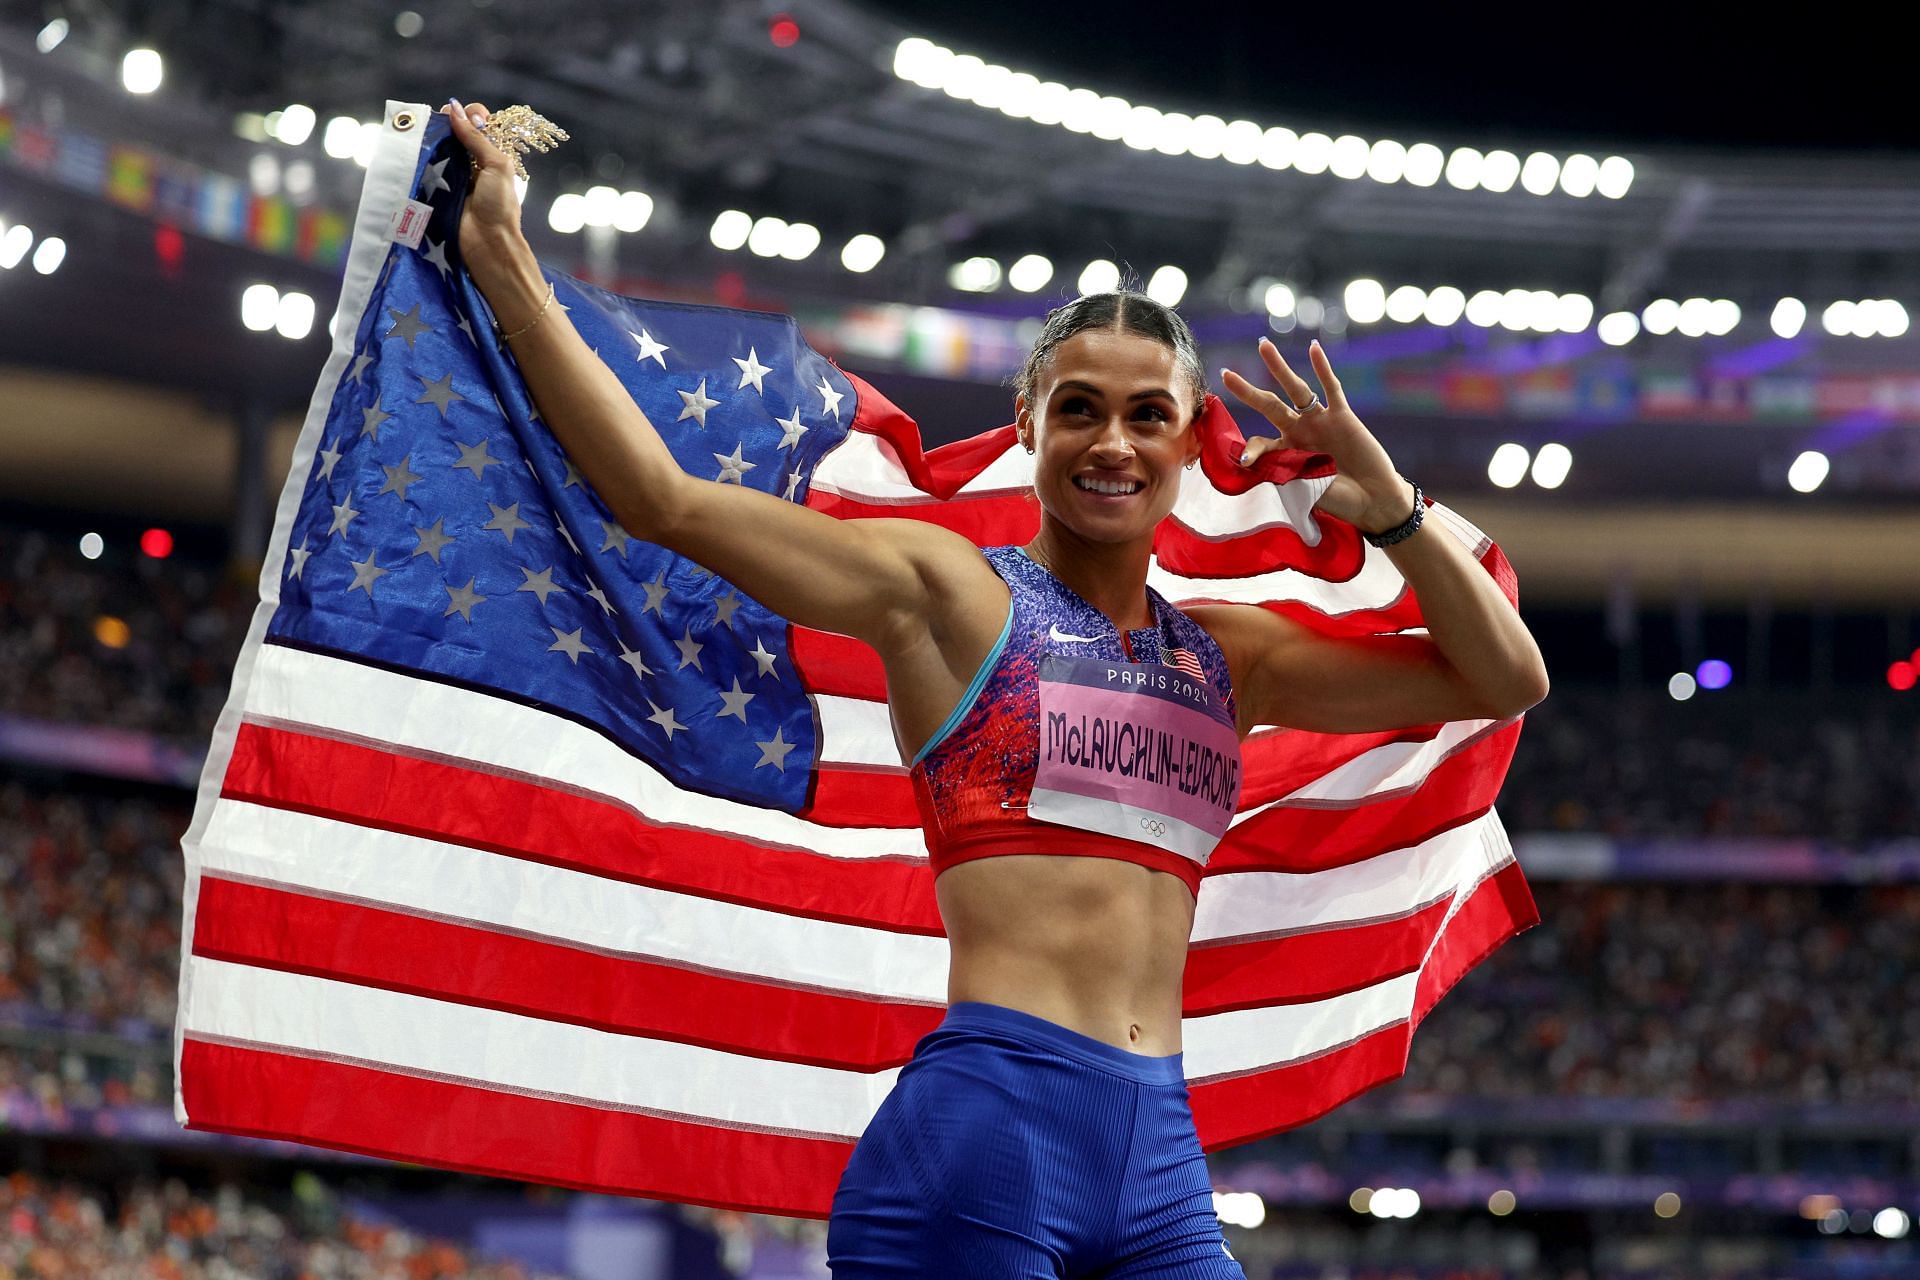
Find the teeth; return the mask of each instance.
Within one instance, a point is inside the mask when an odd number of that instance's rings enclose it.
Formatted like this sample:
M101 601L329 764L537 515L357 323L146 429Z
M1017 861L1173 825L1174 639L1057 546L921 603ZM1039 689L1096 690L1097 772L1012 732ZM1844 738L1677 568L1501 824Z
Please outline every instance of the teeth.
M1140 486L1138 482L1109 482L1080 477L1074 481L1079 487L1098 493L1111 495L1128 494L1137 491Z

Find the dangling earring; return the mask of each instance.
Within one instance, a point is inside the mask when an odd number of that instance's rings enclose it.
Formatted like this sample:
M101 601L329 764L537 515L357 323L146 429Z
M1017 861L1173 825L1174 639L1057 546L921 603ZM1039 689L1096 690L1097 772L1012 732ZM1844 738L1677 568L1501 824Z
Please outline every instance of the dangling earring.
M1190 461L1185 467L1186 470L1192 470L1198 459L1193 460L1195 461Z

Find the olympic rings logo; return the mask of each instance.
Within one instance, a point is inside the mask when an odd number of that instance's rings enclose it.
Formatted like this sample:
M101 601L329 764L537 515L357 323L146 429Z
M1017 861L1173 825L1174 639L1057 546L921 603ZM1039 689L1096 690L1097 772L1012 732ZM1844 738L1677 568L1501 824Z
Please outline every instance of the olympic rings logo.
M1141 827L1150 834L1156 837L1164 837L1168 832L1168 825L1160 820L1142 817L1140 821Z

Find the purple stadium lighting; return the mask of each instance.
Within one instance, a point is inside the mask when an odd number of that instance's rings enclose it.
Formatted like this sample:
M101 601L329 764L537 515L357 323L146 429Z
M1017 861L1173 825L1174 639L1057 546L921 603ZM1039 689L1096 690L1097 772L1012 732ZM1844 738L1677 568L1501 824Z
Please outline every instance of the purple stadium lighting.
M1717 690L1726 687L1732 680L1732 669L1727 662L1717 659L1708 659L1699 665L1695 674L1699 687L1706 690Z

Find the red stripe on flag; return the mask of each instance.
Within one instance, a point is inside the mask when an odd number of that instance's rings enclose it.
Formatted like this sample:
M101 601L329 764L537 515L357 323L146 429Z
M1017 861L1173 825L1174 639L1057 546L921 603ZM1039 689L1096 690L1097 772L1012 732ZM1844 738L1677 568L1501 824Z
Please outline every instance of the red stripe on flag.
M190 1128L289 1140L391 1159L563 1186L772 1214L824 1218L853 1145L848 1141L750 1131L677 1118L527 1095L470 1083L418 1077L367 1066L188 1038L183 1042L180 1076Z
M1153 552L1161 567L1184 577L1234 579L1290 568L1330 582L1345 583L1357 575L1365 563L1365 547L1354 527L1328 517L1322 520L1320 542L1310 546L1296 530L1283 525L1221 537L1208 537L1171 516L1155 530Z
M1190 1099L1203 1149L1210 1152L1261 1138L1314 1120L1365 1090L1404 1075L1412 1032L1445 992L1503 942L1538 922L1538 914L1518 863L1510 863L1476 887L1443 932L1423 970L1410 1019L1387 1026L1348 1045L1308 1059L1242 1075L1205 1080L1190 1085Z
M859 766L837 766L826 764L816 768L807 804L796 813L798 817L837 827L910 829L917 813L912 781L905 767Z
M801 988L669 962L611 954L468 922L429 918L379 906L335 900L283 887L234 881L203 876L192 942L192 954L596 1028L818 1066L869 1072L905 1064L919 1038L938 1025L945 1008Z
M908 858L841 859L689 826L653 823L606 798L294 730L249 723L241 725L225 778L222 796L466 846L631 882L808 917L936 936L943 935L930 870L923 860Z
M1318 808L1278 805L1265 809L1231 828L1210 859L1206 874L1253 870L1308 872L1346 865L1386 850L1409 846L1486 812L1492 806L1517 742L1521 721L1515 720L1461 749L1433 768L1416 790L1351 806Z
M887 696L885 671L877 652L863 642L844 635L788 624L788 649L802 685L812 694L822 694L884 702Z
M1443 899L1406 916L1391 920L1335 926L1268 939L1224 940L1191 946L1184 972L1182 1013L1192 1016L1279 1004L1306 1002L1344 994L1418 969L1446 915L1448 901Z

